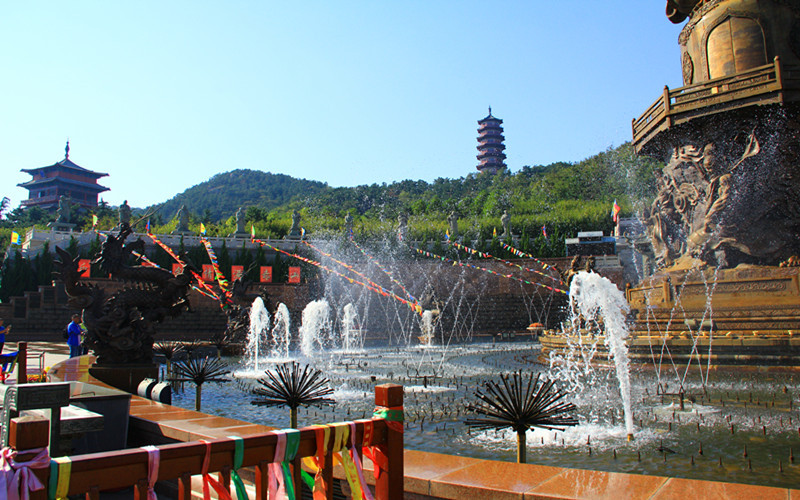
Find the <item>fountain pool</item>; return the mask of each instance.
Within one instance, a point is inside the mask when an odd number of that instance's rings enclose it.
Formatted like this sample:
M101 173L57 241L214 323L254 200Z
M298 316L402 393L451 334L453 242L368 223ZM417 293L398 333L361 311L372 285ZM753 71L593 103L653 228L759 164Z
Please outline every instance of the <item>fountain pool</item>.
M628 442L618 383L612 370L595 370L586 389L569 397L578 407L580 425L562 432L536 430L528 432L528 462L546 465L790 487L800 484L800 464L793 464L793 455L800 452L800 416L795 409L799 404L794 375L764 372L713 372L704 377L688 375L684 384L687 399L683 412L672 395L678 388L659 384L652 371L633 365L630 374L634 441ZM496 460L515 461L515 439L512 432L470 431L463 424L465 406L481 382L500 373L519 369L544 373L548 368L536 362L541 350L537 343L513 343L389 348L375 347L347 353L339 349L316 352L313 365L325 371L334 389L335 407L301 408L298 416L299 426L364 417L371 415L374 385L389 382L401 384L405 387L406 426L405 445L410 449ZM245 359L228 358L237 380L222 384L206 384L203 393L203 409L208 413L278 427L288 426L289 409L259 407L248 404L253 397L243 389L267 369L273 367L276 359L262 359L259 372L248 367ZM173 404L192 409L195 391L187 390L174 396ZM299 352L294 359L308 363Z

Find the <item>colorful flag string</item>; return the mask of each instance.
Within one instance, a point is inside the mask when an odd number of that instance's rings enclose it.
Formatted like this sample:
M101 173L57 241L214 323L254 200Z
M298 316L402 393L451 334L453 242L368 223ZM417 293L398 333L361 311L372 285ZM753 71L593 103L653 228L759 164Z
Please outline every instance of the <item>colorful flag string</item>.
M410 249L418 253L427 257L437 259L443 262L448 262L455 266L465 267L489 273L501 277L514 280L523 283L541 287L557 293L562 293L566 295L570 295L568 291L546 285L542 283L533 282L514 276L511 274L502 274L492 270L471 264L458 261L417 248L409 246Z
M563 281L561 279L534 269L528 268L512 262L499 258L488 253L477 250L459 243L448 240L450 244L458 249L469 253L473 255L477 255L483 258L490 258L500 262L508 266L517 268L523 271L531 272L554 281L563 285Z
M225 277L221 270L216 256L210 242L205 237L201 237L201 242L205 248L209 257L213 269L215 274L215 278L220 288L227 299L232 303L232 295L228 281Z
M161 266L147 258L145 254L140 254L135 251L130 252L139 259L140 259L144 266L156 268L161 269ZM200 288L195 285L192 285L192 289L193 289L199 293L215 300L219 301L219 297L215 293L206 291Z
M532 255L528 253L523 252L505 243L501 243L503 248L509 251L516 256L522 258L527 258L532 260L536 262L540 265L546 270L553 271L560 275L560 273L556 267L548 264L538 259ZM564 282L558 280L562 283Z
M419 302L413 295L408 292L404 285L393 277L393 273L382 265L356 242L351 231L350 230L349 238L351 243L374 265L388 276L390 280L400 288L409 300L415 302Z
M180 265L185 267L186 265L174 252L171 248L159 240L156 236L151 233L146 233L149 238L157 245L161 248ZM205 291L216 296L220 304L220 307L225 308L225 301L215 294L212 288L203 280L202 276L192 269L191 272L197 282L199 287Z
M418 303L414 303L403 298L394 293L381 288L377 288L367 283L362 282L330 268L318 262L300 255L289 252L273 246L257 238L253 238L252 241L277 252L315 266L332 274L342 277L350 283L360 285L385 297L392 298L406 305L419 315L423 313L422 307Z
M393 293L377 283L356 269L351 265L337 259L331 254L324 251L303 239L303 243L310 248L321 254L356 275L362 278L371 286L379 290L383 294ZM410 302L414 303L418 302L415 298L406 292ZM387 274L388 272L384 270ZM403 288L404 292L405 288Z

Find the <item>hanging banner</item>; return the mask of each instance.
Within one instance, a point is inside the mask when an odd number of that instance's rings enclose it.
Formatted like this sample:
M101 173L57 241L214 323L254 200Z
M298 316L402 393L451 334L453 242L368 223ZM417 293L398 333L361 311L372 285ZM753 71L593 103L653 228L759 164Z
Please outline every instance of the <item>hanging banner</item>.
M215 273L214 268L211 264L202 264L202 277L203 281L208 282L213 282L215 277Z
M232 265L231 268L231 280L234 281L242 277L242 276L244 272L244 266L240 265Z
M81 278L90 278L91 266L91 259L80 259L79 261L78 270L81 274Z
M177 276L178 275L182 272L183 267L184 266L178 263L172 263L172 271L173 275Z
M301 271L301 267L290 266L289 269L288 282L298 284L300 283Z
M272 266L260 266L260 282L265 283L272 283Z

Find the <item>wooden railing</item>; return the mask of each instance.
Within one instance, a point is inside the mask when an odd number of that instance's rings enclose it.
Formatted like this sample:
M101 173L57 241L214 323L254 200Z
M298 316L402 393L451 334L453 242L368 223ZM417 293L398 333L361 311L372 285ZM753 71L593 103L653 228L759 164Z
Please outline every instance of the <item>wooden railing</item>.
M403 482L404 478L402 421L403 387L398 385L386 384L375 388L376 411L385 410L393 417L354 421L356 446L360 455L362 446L372 446L376 454L385 457L379 476L375 480L375 499L392 500L403 498ZM137 448L72 457L66 495L85 495L86 500L99 500L102 491L133 487L135 500L146 500L150 477L148 473L148 450ZM234 465L235 441L230 437L202 442L188 442L158 446L159 464L157 471L157 481L178 480L178 499L190 500L192 496L191 476L201 474L205 457L209 453L208 472L219 473L219 482L231 493L231 475ZM255 499L267 500L269 474L268 469L273 460L279 432L243 436L242 467L255 468ZM18 450L27 450L47 446L47 420L23 417L13 420L10 429L9 447ZM297 455L292 461L292 473L296 499L300 498L301 488L305 487L301 478L301 458L316 456L318 451L317 433L314 427L299 429L300 436ZM333 498L333 460L334 432L330 432L321 480L326 484L327 499ZM47 499L50 486L50 468L33 470L46 489L31 492L31 500ZM365 427L370 430L369 442L365 442ZM331 425L352 427L350 422ZM19 455L17 462L31 458ZM349 438L345 447L352 447Z
M800 71L796 67L782 65L776 56L772 63L733 75L671 90L666 86L662 95L638 118L632 121L633 144L638 153L644 144L654 137L656 133L699 116L750 106L784 102L787 91L800 91Z

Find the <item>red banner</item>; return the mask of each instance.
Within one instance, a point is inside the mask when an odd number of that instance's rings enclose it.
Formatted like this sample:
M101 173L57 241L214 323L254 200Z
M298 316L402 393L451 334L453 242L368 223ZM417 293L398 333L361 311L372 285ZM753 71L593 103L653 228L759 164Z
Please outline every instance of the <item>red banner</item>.
M244 271L244 267L241 265L232 265L231 268L231 281L234 281L242 277Z
M182 271L183 267L181 264L177 263L172 263L172 271L173 275L179 275Z
M292 266L290 267L289 268L289 275L288 282L291 283L300 283L301 272L301 268Z
M260 266L260 282L265 283L272 283L272 266Z
M203 281L208 282L213 282L215 277L214 267L210 264L202 264L202 277Z
M91 266L91 259L79 259L78 271L81 273L81 277L86 278L90 278Z

